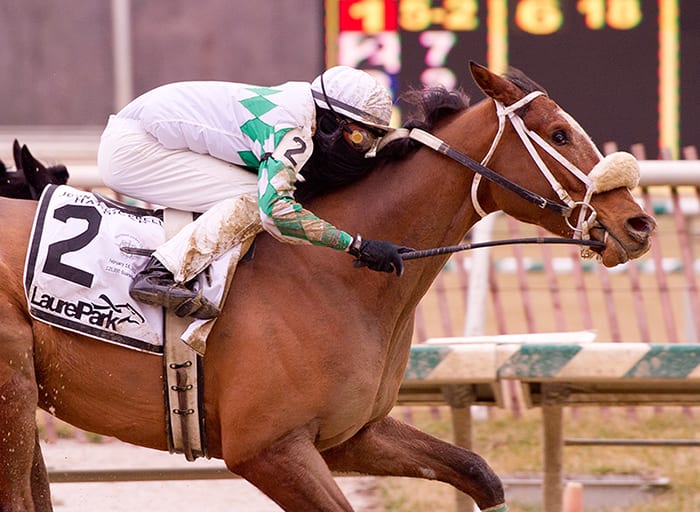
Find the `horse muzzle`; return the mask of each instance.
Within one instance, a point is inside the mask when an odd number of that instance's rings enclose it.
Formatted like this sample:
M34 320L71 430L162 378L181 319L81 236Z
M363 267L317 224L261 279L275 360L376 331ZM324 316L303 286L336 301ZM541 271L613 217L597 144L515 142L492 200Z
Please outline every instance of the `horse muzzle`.
M602 263L607 267L613 267L617 265L639 257L646 253L651 245L651 238L656 228L656 219L644 213L627 218L622 225L621 232L608 228L598 220L590 230L590 239L602 241L606 244L604 248L597 248L593 249Z

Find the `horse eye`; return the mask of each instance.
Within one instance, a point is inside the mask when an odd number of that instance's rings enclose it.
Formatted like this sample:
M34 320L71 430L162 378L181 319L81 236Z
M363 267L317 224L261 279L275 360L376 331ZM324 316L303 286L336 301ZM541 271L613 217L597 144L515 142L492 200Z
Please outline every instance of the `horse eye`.
M552 135L552 140L555 144L560 146L565 145L569 142L569 138L567 132L564 130L556 130Z

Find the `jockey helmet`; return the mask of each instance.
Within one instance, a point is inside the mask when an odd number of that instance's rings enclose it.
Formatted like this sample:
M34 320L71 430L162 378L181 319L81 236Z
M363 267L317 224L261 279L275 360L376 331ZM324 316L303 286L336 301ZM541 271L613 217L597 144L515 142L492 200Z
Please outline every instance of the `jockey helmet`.
M314 79L311 85L312 94L317 106L363 124L386 132L391 129L389 125L392 112L392 99L389 91L378 82L367 72L347 66L336 66L329 69Z

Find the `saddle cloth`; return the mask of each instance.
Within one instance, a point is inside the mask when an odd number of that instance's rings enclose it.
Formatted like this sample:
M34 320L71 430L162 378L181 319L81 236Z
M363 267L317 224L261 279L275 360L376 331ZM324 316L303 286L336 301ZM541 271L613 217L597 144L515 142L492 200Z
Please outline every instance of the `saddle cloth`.
M63 185L51 185L45 189L39 201L27 254L24 277L25 291L31 316L54 326L140 351L157 354L163 354L164 322L163 308L134 301L127 292L133 278L147 263L148 257L124 251L123 247L153 250L166 240L162 210L152 210L123 205L104 197ZM204 295L216 305L223 302L229 276L242 253L240 244L212 263L208 271L209 277L200 281ZM180 338L203 355L206 337L214 324L213 320L192 320Z

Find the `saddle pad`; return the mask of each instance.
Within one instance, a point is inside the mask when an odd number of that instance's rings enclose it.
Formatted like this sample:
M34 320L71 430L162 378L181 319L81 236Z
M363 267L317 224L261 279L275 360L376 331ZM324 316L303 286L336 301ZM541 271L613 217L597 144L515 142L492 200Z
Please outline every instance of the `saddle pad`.
M153 249L165 241L165 233L162 219L156 211L124 206L103 199L91 193L63 185L46 187L39 201L25 266L24 280L30 315L52 325L145 352L163 354L163 310L159 307L146 305L132 299L127 291L133 278L145 265L149 258L123 252L122 247Z

